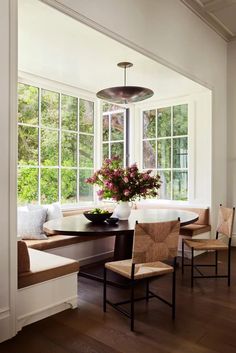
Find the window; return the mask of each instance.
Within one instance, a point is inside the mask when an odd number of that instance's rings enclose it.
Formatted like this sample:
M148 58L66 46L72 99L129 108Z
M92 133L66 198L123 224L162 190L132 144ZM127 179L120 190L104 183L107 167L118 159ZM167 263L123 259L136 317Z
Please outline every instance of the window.
M186 104L174 106L142 111L143 137L142 143L143 159L143 169L151 169L155 172L157 172L161 175L162 185L160 191L160 198L174 200L188 200L188 105Z
M127 132L127 109L114 105L103 102L102 129L103 133L102 140L102 159L109 158L114 156L118 156L121 160L122 166L126 166L127 162L126 158L127 154L127 146L126 142L127 138L126 136Z
M18 88L18 199L20 204L31 203L36 203L47 204L58 200L62 203L74 203L80 201L93 201L93 191L92 187L83 181L94 173L94 103L77 97L21 83L19 83Z

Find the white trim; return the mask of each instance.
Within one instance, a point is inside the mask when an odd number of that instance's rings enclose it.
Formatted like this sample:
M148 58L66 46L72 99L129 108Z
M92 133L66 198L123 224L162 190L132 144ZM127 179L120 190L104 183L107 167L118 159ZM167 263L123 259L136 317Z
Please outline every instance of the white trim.
M31 73L23 71L19 71L18 74L18 82L39 87L43 89L49 90L71 96L78 97L82 99L96 101L97 99L95 93L82 89L78 87L67 84L60 81L53 80Z
M9 286L10 296L9 329L10 327L8 339L16 334L16 303L17 281L17 241L16 237L17 231L17 153L18 155L17 136L17 97L18 67L18 0L9 0L10 20L10 62L9 69L10 67L9 78L10 83L9 100L10 105L9 132L9 174L10 178L9 183L9 261L10 267Z

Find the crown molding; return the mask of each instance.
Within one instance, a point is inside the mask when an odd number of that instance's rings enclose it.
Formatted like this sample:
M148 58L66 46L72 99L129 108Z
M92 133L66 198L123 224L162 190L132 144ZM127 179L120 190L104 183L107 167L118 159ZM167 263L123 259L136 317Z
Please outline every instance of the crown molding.
M228 42L236 39L236 36L231 33L213 14L208 13L205 7L201 6L199 2L196 0L179 0L200 18L211 28L226 41Z

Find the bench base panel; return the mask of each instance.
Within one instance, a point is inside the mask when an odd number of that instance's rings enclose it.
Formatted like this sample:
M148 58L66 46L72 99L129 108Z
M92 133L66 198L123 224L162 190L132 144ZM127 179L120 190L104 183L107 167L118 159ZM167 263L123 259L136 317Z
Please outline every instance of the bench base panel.
M68 275L60 277L23 288L18 290L17 295L17 331L20 331L23 327L64 310L76 308L78 306L77 299L77 273L73 273Z

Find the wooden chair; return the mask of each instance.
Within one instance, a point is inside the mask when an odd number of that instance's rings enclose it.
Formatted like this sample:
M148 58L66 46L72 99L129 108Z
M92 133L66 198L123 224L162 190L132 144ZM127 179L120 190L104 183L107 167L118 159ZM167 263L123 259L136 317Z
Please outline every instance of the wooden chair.
M175 319L175 280L176 260L179 234L180 224L180 220L175 221L154 223L136 223L134 234L133 244L132 259L110 262L106 263L104 267L104 292L103 309L106 313L106 304L110 305L121 313L130 318L131 322L131 331L134 331L134 302L140 300L146 299L146 301L154 297L159 299L166 304L172 307L172 318ZM131 289L130 300L122 301L124 302L113 303L107 299L107 270L112 271L130 280L129 285ZM172 300L171 303L149 290L149 279L154 277L166 275L171 273L173 274L172 285ZM142 280L146 281L146 296L139 298L134 298L134 289L136 282ZM126 304L130 302L130 313L121 307L122 304ZM172 266L162 261L171 259L173 262Z
M191 287L193 287L193 282L195 278L228 278L228 286L230 286L230 281L231 265L230 267L231 259L231 242L233 226L235 210L235 208L227 208L220 205L218 219L218 223L216 231L216 239L183 239L182 244L182 273L184 273L184 266L191 266ZM194 264L194 250L198 250L215 251L215 264ZM218 275L218 251L228 251L228 271L226 275ZM187 245L191 250L191 264L184 264L184 245ZM204 275L199 269L199 267L215 267L215 275ZM200 275L194 275L194 268L199 274ZM224 237L219 238L219 234L223 235Z

